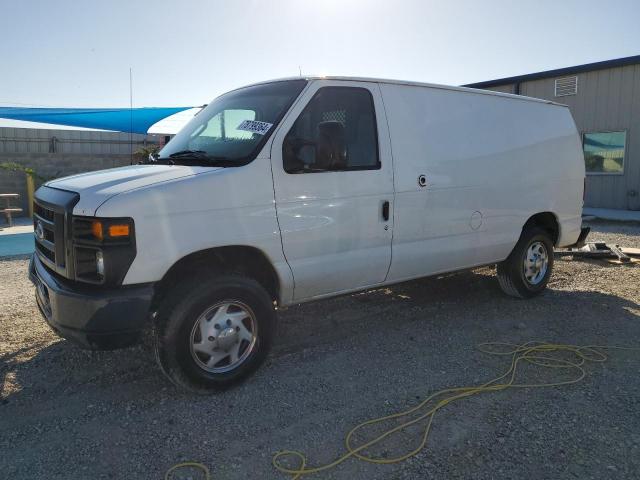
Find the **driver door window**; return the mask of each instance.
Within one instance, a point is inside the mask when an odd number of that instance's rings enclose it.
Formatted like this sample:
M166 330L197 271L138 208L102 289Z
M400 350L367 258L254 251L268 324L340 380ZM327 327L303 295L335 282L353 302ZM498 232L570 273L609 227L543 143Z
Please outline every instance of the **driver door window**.
M350 87L327 87L319 89L300 115L286 136L283 145L283 162L285 171L290 174L311 173L334 171L363 170L379 169L380 165L374 104L371 94L367 89Z

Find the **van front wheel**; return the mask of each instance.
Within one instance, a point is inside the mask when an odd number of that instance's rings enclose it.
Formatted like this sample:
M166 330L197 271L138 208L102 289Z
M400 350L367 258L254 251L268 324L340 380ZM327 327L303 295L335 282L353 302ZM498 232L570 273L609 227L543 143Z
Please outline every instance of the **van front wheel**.
M497 265L497 274L500 286L505 293L511 296L519 298L530 298L542 292L546 287L552 271L553 263L553 243L549 232L539 227L530 227L523 230L520 239L507 259Z
M155 337L156 358L163 372L179 387L202 392L223 389L243 379L257 369L266 357L271 345L276 323L275 311L270 296L260 284L252 279L236 275L221 275L210 278L199 278L176 290L166 298L158 313Z

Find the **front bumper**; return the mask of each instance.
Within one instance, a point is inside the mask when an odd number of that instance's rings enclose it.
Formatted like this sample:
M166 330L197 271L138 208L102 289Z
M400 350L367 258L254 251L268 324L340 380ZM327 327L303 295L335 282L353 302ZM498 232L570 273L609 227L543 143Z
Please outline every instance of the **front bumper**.
M51 273L34 253L29 266L29 277L36 287L36 302L43 316L52 329L61 336L77 343L86 348L97 350L121 348L136 343L140 339L142 331L147 325L153 293L153 284L146 284L108 289L66 281Z

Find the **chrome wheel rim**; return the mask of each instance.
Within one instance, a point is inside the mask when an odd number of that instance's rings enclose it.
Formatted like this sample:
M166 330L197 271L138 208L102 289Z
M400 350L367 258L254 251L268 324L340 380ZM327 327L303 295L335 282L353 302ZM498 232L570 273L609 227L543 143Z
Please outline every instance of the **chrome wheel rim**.
M197 318L192 329L190 337L190 349L192 357L198 366L209 373L222 373L230 371L241 365L255 349L257 338L257 322L253 311L246 305L237 301L227 300L218 303L208 308Z
M523 270L524 276L527 282L532 285L538 285L544 278L548 269L549 258L546 246L541 242L538 241L531 244L527 250L524 261Z

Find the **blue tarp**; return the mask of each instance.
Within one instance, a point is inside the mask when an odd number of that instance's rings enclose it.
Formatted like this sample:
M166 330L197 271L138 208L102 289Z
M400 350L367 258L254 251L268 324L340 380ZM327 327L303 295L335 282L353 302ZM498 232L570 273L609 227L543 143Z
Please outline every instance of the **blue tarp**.
M128 109L122 108L100 108L92 109L70 108L34 108L0 107L0 118L81 127L145 134L152 125L165 118L174 114L193 107L179 107L161 108L152 107Z

